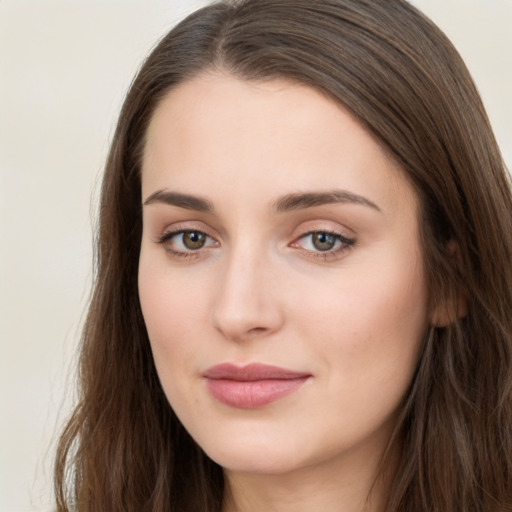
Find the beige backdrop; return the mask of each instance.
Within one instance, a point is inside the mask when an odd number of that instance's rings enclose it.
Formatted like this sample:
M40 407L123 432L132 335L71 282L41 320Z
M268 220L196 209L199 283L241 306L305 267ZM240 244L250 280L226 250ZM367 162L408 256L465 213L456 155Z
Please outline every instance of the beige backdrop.
M74 389L69 374L91 278L91 230L98 179L120 104L138 64L156 40L178 19L203 2L199 0L137 1L50 1L0 0L0 409L0 512L24 512L47 509L51 503L50 484L51 442L57 425L66 416ZM512 163L512 0L418 0L414 1L445 30L462 53L480 89L509 167Z

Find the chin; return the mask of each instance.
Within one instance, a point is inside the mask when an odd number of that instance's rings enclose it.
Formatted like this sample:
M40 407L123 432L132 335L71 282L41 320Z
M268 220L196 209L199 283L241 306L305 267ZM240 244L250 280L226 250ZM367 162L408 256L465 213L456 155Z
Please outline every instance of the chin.
M274 450L269 449L264 451L260 450L249 451L247 450L234 450L230 452L215 453L211 454L207 452L210 457L225 470L238 473L276 475L289 473L307 464L295 459L288 453L278 453Z
M286 437L274 435L266 436L260 432L258 436L249 436L237 435L232 432L228 432L223 435L222 442L217 439L200 439L198 443L206 454L215 462L228 471L255 474L281 474L288 473L313 463L314 455L307 450L304 442L299 439L289 435Z

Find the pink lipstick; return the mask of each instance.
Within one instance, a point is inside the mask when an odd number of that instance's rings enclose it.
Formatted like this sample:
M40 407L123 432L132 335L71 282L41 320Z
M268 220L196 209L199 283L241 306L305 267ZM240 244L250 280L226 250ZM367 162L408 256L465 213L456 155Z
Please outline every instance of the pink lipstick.
M311 374L292 371L274 366L254 363L244 366L239 366L229 363L224 363L215 366L204 372L203 376L206 380L208 389L212 396L222 403L236 408L247 409L255 409L275 401L297 390L308 380Z

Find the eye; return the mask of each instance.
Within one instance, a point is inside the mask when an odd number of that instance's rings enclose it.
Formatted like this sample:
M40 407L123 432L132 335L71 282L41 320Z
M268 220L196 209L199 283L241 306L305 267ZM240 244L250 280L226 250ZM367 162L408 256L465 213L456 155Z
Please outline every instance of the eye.
M198 230L182 230L166 233L157 241L162 245L171 253L178 256L188 256L205 248L217 245L217 242L205 233Z
M328 251L334 249L336 245L339 241L335 235L329 233L321 232L317 232L309 235L311 239L311 243L314 248L320 251Z
M183 246L187 249L192 250L196 250L202 248L205 244L207 240L207 235L201 232L195 231L187 231L189 232L184 232L180 234L178 239L181 238L181 242Z
M302 235L297 241L292 244L292 247L297 247L309 252L311 256L325 258L339 254L346 250L355 243L355 239L350 239L339 233L327 231L314 231Z

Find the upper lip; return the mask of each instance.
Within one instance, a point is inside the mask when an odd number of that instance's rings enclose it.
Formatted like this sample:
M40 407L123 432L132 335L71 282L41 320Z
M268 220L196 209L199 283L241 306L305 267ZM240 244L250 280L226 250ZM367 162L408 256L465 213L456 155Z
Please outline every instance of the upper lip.
M240 381L255 381L272 379L281 380L287 380L310 377L310 374L306 372L299 372L271 365L256 363L241 366L231 363L223 363L214 366L205 371L202 375L206 378L213 379L222 379Z

